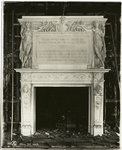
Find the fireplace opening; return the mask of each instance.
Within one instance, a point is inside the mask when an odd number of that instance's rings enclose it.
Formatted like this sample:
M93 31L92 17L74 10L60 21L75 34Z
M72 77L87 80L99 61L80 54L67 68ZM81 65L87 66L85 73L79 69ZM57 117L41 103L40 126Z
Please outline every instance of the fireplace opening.
M36 87L36 131L40 130L44 128L54 129L56 128L76 130L82 130L83 132L87 132L88 130L88 95L89 97L88 91L88 87Z

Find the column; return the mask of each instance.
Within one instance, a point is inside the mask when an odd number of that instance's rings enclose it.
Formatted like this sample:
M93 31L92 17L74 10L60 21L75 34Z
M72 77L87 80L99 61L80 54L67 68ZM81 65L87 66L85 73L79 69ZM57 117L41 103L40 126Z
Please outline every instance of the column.
M27 136L31 135L31 129L32 131L31 127L32 129L31 124L31 74L29 73L21 73L21 133L22 135Z
M94 126L93 124L94 132L94 136L98 135L102 135L103 133L103 99L104 95L103 97L104 93L104 73L94 73L94 97L93 95L94 99L93 97L94 101Z

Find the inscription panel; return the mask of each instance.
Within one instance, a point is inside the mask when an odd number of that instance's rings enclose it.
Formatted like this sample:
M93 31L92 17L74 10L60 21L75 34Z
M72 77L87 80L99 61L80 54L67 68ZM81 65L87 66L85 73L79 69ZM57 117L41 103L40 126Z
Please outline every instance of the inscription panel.
M78 69L87 68L87 64L88 65L90 66L92 61L92 55L91 57L92 51L92 43L91 38L92 34L91 33L87 34L83 34L84 33L80 34L36 34L35 37L35 44L34 51L36 52L35 55L36 58L35 58L37 66L39 65L39 69L54 69L57 67L63 69L63 68L66 69ZM36 46L36 50L35 48Z

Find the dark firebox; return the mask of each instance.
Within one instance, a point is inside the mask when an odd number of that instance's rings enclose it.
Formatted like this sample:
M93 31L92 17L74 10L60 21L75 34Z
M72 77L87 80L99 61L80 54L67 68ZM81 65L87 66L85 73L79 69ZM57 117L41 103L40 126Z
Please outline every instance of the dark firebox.
M36 130L40 130L42 128L57 128L62 130L69 129L73 130L71 129L77 130L81 127L83 131L87 131L88 129L88 88L86 87L38 87L40 88L36 88Z

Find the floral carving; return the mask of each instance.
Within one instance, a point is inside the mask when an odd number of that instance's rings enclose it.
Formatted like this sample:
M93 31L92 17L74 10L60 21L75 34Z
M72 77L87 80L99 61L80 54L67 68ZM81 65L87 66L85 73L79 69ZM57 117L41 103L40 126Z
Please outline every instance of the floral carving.
M45 22L41 22L38 27L35 31L42 32L56 32L56 25L51 21L47 22L49 21L43 21Z
M85 32L86 30L83 25L84 24L83 21L79 20L78 21L74 21L70 24L72 25L69 25L68 31L75 32Z

